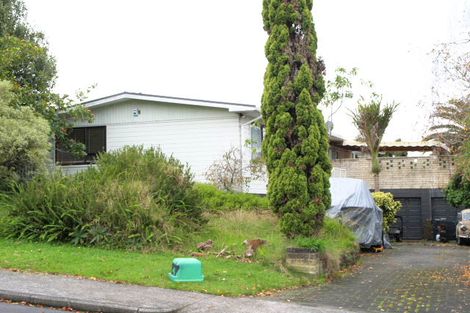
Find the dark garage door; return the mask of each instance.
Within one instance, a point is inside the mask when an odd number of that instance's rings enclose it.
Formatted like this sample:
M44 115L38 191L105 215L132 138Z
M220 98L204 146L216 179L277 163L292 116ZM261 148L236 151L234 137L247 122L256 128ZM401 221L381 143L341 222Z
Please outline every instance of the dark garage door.
M418 240L423 238L423 226L421 208L421 198L395 198L402 203L402 209L398 213L403 219L403 228L404 226L403 235L403 239L411 239Z
M432 215L433 219L437 219L444 218L450 221L456 222L457 216L457 210L449 204L447 202L444 198L432 198Z
M432 220L439 219L445 219L451 223L446 223L448 234L447 239L451 240L455 239L455 227L457 220L457 212L456 208L452 207L444 198L431 198L432 208Z

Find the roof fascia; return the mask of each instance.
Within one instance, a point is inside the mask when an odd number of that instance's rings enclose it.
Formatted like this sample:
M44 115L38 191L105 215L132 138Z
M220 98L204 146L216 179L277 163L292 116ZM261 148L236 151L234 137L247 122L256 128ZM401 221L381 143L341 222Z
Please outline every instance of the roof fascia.
M241 113L249 111L256 111L256 106L252 105L239 104L200 100L168 97L142 94L124 93L114 95L94 100L84 103L87 108L95 108L103 106L121 102L129 100L138 100L155 102L166 103L170 103L186 105L208 107L215 108L228 109L230 112Z

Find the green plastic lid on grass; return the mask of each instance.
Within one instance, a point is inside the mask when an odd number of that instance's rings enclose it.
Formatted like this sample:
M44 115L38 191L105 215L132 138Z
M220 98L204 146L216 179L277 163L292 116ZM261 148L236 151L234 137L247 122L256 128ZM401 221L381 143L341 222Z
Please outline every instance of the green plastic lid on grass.
M176 258L173 259L171 272L168 275L171 280L177 282L203 282L204 278L202 267L202 263L200 260L193 258Z

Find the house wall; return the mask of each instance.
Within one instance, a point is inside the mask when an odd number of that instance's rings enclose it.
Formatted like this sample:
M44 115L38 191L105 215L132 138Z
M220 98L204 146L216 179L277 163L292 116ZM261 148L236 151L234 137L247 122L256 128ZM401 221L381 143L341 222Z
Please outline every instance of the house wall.
M102 125L107 125L119 123L151 122L156 121L168 121L194 119L220 118L238 116L237 114L228 112L228 110L223 109L176 104L134 100L130 100L95 108L93 110L95 118L92 124L97 126ZM133 115L133 109L139 109L141 114L135 117ZM85 120L75 126L91 126Z
M401 202L403 207L398 213L403 219L403 239L421 240L419 239L433 239L432 221L439 218L444 218L448 221L455 222L456 214L456 209L447 203L441 189L446 187L455 169L454 158L450 156L432 156L426 157L406 157L384 158L380 159L382 170L380 174L380 191L390 192L394 195L395 199ZM346 177L355 178L366 180L371 188L375 185L371 169L371 158L359 158L357 159L340 159L332 161L334 166L343 170ZM452 223L449 227L449 238L452 238Z
M403 239L418 240L425 239L434 240L436 232L435 227L437 220L445 220L447 231L447 238L451 240L455 239L455 227L457 220L457 215L458 209L450 205L446 200L442 190L438 189L384 189L380 191L392 193L395 199L401 202L402 208L397 214L403 218Z
M183 105L138 101L128 101L94 109L95 119L92 123L82 122L75 126L106 126L107 151L119 149L127 145L142 145L146 147L160 147L165 154L172 155L184 163L188 163L197 181L205 181L204 174L214 161L221 158L224 153L232 147L240 147L240 115L224 109L199 107ZM140 115L134 117L133 113L136 109L140 110Z
M380 159L382 170L380 174L380 188L387 189L441 189L446 187L455 169L453 156L430 156L428 157L406 157L384 158ZM374 186L374 180L371 171L371 162L370 158L359 158L357 159L341 159L333 160L333 166L344 171L346 177L366 180L370 186Z
M336 146L330 144L330 157L332 160L339 159L343 159L352 158L352 152L349 150Z

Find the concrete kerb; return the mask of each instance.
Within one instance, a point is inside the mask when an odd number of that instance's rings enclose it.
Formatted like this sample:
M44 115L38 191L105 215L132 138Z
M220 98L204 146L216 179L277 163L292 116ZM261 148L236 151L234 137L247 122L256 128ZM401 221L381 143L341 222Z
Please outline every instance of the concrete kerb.
M125 306L121 304L106 303L87 300L86 302L82 300L63 297L43 295L39 294L33 294L0 290L0 299L8 300L16 302L26 302L32 304L42 305L59 308L62 307L70 307L76 310L94 312L119 313L172 313L177 312L186 306L170 308L140 307Z
M112 313L169 313L173 312L184 313L245 313L249 312L270 313L290 312L305 313L344 313L349 311L324 306L318 307L310 307L297 304L273 301L268 301L264 299L240 298L223 297L192 292L134 285L121 284L48 274L13 272L0 269L0 298L16 301L21 301L55 307L71 307L77 310Z

